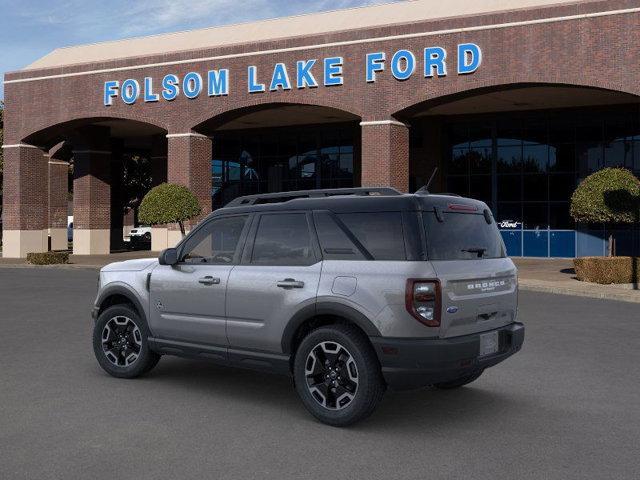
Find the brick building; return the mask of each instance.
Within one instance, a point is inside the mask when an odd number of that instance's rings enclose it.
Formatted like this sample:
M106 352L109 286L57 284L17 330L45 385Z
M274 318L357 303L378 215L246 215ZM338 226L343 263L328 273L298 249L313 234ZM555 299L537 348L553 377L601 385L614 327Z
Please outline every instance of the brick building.
M118 204L123 154L139 152L151 159L153 184L165 181L187 185L195 192L206 212L241 194L314 188L387 185L409 192L423 185L438 166L432 189L481 198L492 207L511 255L568 256L603 253L606 231L600 226L576 226L569 217L569 198L579 179L609 164L640 170L640 36L640 6L633 0L578 1L574 0L418 0L75 47L58 49L25 68L5 75L4 257L20 257L49 248L66 248L66 163L73 160L74 253L82 254L107 253L121 235L123 206ZM154 250L176 242L179 234L171 229L153 228ZM618 233L619 252L635 242L632 229Z

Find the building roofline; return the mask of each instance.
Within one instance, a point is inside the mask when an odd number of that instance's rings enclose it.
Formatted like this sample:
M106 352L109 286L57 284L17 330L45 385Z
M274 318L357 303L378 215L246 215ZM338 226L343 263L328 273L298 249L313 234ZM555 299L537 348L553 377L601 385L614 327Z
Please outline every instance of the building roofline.
M425 21L435 21L509 12L594 3L600 0L476 0L472 2L465 0L449 0L443 3L436 3L432 0L410 0L288 16L189 30L99 42L82 45L61 47L56 49L15 73L108 62L139 57L150 57L205 49L237 46L245 44L270 42L302 37L341 33L353 30L367 29Z

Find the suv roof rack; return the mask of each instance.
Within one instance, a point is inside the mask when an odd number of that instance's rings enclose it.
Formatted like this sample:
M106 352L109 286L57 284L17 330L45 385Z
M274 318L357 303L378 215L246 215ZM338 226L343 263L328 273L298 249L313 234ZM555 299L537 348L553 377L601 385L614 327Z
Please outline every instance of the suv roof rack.
M280 203L296 199L305 198L321 198L325 197L350 195L357 196L396 196L402 194L397 190L390 187L360 187L358 188L320 189L316 190L305 190L263 194L249 195L236 198L224 206L226 207L249 206L251 205L273 203Z

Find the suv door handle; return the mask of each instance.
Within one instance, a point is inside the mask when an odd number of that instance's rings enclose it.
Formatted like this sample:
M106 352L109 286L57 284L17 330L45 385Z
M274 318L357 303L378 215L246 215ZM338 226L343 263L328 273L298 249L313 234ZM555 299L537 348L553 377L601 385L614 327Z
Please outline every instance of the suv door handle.
M281 288L289 289L294 288L303 288L304 286L304 282L302 281L297 281L294 279L290 278L286 278L286 279L277 282L277 286Z
M215 278L211 276L206 276L199 279L198 282L204 285L210 285L219 284L220 282L220 278Z

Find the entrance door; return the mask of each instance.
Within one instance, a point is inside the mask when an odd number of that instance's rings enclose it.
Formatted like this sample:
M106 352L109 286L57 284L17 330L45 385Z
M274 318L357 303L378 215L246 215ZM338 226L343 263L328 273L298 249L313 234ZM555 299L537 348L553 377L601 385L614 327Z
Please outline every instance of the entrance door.
M265 213L255 220L241 265L236 266L231 273L227 292L227 331L230 347L276 352L281 352L282 333L289 319L303 307L315 304L321 269L319 247L310 227L310 216L306 213Z
M151 329L159 338L224 347L226 355L227 340L225 328L226 316L225 308L226 290L230 272L239 259L239 254L248 222L248 214L215 218L195 231L179 250L179 261L175 266L160 265L152 272L150 284L150 305Z

